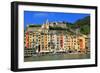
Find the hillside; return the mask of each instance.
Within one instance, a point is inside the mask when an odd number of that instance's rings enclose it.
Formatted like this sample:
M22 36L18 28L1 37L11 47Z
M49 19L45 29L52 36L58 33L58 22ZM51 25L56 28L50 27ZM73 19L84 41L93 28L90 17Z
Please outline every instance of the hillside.
M67 24L66 24L70 29L74 30L79 29L80 33L85 34L86 34L86 35L90 33L90 16L88 16L82 19L77 20L76 22L72 24L72 23L67 22Z
M88 17L85 17L82 19L77 20L75 23L65 22L66 21L58 22L52 22L48 23L49 26L49 30L57 30L58 32L58 30L70 32L68 33L74 33L75 34L78 28L79 35L80 34L85 34L86 35L90 33L90 16L86 16ZM35 28L34 29L37 28L35 29L38 29L39 27L39 30L42 25L38 25L34 24L36 25L28 25L30 26L28 27L33 27L31 28L30 29L34 30L33 29L32 29L34 26Z
M79 28L81 33L85 34L89 34L90 32L90 16L88 16L84 18L77 21L76 21L75 25Z

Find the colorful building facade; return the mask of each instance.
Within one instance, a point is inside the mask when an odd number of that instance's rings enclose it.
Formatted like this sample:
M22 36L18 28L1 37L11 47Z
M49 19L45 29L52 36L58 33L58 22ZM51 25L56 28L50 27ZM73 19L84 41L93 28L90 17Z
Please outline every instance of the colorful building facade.
M66 51L64 52L69 51L75 51L79 52L78 51L82 52L86 51L86 37L85 37L82 35L69 35L67 32L66 34L63 30L61 33L57 33L57 31L55 30L49 30L49 28L48 21L45 25L44 23L41 27L37 27L40 29L36 29L36 27L32 29L32 27L26 27L30 29L26 30L25 35L25 48L28 49L36 50L36 53L51 52L55 52L58 51L56 52ZM31 54L33 52L32 50ZM35 32L34 30L35 28Z

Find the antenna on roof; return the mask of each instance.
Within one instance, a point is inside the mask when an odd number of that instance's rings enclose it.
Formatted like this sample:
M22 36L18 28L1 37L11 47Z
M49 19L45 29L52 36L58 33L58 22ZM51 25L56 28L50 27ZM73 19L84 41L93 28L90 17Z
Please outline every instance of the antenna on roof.
M47 25L49 23L47 18L46 23Z

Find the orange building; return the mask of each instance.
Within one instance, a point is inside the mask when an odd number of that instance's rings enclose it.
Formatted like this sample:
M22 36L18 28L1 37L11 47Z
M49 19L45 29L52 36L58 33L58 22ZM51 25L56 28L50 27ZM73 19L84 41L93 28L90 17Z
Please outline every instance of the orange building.
M84 48L86 48L85 45L86 47L85 42L85 37L80 36L78 39L80 51L83 52L85 52L86 49Z

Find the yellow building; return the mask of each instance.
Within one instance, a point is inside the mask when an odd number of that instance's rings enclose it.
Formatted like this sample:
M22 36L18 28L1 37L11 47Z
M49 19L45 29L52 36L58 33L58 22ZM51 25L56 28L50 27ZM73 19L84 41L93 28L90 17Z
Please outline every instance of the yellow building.
M48 48L48 44L49 38L50 38L48 34L49 26L48 24L44 24L42 25L41 34L41 38L40 36L41 41L40 48L41 48L41 52L49 52Z
M33 32L33 48L35 48L37 52L40 52L41 48L40 49L41 43L41 33L37 31L38 32Z
M28 45L29 43L29 48L32 48L33 46L33 37L32 32L29 32L29 40Z
M74 35L70 35L68 36L67 37L67 44L66 42L67 46L67 49L73 51L79 51L78 41L78 37Z

